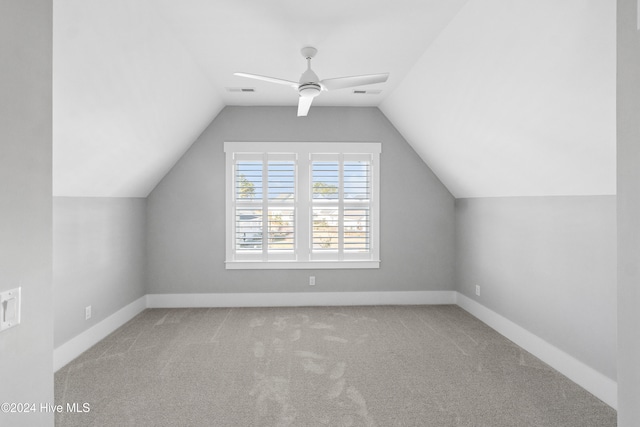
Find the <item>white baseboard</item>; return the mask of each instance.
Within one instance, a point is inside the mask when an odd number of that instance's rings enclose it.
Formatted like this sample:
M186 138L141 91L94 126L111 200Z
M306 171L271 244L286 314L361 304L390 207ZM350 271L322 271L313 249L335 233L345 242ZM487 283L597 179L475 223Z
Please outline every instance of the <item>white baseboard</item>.
M513 322L473 300L455 291L403 291L398 292L311 292L289 293L229 293L195 294L148 294L138 299L54 350L54 372L61 368L102 339L147 308L214 307L321 306L390 305L423 305L456 304L498 332L543 361L615 409L617 408L617 383Z
M588 391L613 408L617 410L617 382L602 374L513 322L460 293L457 293L457 305L501 334L555 369Z
M101 340L141 312L147 307L146 295L131 303L116 312L70 340L56 348L53 353L53 365L54 372L60 369Z
M397 292L309 292L287 293L226 293L204 294L147 294L147 307L152 308L205 307L242 307L295 306L345 306L368 305L392 305L455 304L457 291L401 291Z

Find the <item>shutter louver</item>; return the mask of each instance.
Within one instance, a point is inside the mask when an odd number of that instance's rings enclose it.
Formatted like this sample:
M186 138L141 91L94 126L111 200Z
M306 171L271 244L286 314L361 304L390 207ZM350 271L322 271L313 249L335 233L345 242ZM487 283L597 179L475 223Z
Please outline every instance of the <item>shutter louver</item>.
M368 206L363 208L345 208L344 213L344 248L345 252L368 252L370 247L370 227L369 210Z
M261 200L263 195L262 176L262 162L256 161L240 161L236 163L235 180L235 196L237 200Z

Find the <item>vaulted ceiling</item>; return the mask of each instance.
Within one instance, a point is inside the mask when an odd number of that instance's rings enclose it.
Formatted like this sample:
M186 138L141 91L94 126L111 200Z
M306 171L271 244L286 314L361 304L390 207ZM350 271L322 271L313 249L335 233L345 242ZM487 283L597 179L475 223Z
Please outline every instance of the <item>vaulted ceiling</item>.
M391 72L388 82L365 88L382 90L378 95L358 95L349 90L322 93L313 105L338 106L378 106L456 197L615 194L615 1L591 0L326 0L320 3L303 0L54 0L54 196L145 197L225 105L297 105L297 93L285 87L241 78L232 74L241 71L297 81L306 66L299 49L311 45L319 50L312 67L321 78ZM230 92L227 88L254 87L254 93Z

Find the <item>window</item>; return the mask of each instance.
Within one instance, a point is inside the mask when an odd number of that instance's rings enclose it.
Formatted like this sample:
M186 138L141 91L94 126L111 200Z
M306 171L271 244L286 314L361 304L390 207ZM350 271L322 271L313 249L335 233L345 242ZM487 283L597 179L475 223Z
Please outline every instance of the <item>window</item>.
M259 268L379 268L378 206L379 160L381 143L278 143L226 142L225 146L227 186L226 199L226 269Z

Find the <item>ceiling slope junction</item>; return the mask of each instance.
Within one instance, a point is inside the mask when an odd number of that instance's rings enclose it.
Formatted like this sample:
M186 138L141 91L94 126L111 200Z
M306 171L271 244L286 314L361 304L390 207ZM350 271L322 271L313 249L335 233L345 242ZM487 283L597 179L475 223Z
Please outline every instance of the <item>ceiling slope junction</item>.
M313 103L319 106L378 106L456 197L559 194L613 194L615 187L615 5L585 0L550 1L500 0L398 0L325 1L311 13L307 1L205 0L117 0L103 1L67 0L54 2L54 196L146 197L225 105L298 105L297 93L267 83L234 76L233 72L248 72L298 81L306 66L299 52L306 45L319 49L312 66L318 75L331 77L390 72L389 81L364 87L380 94L355 94L349 89L326 92ZM232 91L244 87L254 88L254 92Z

